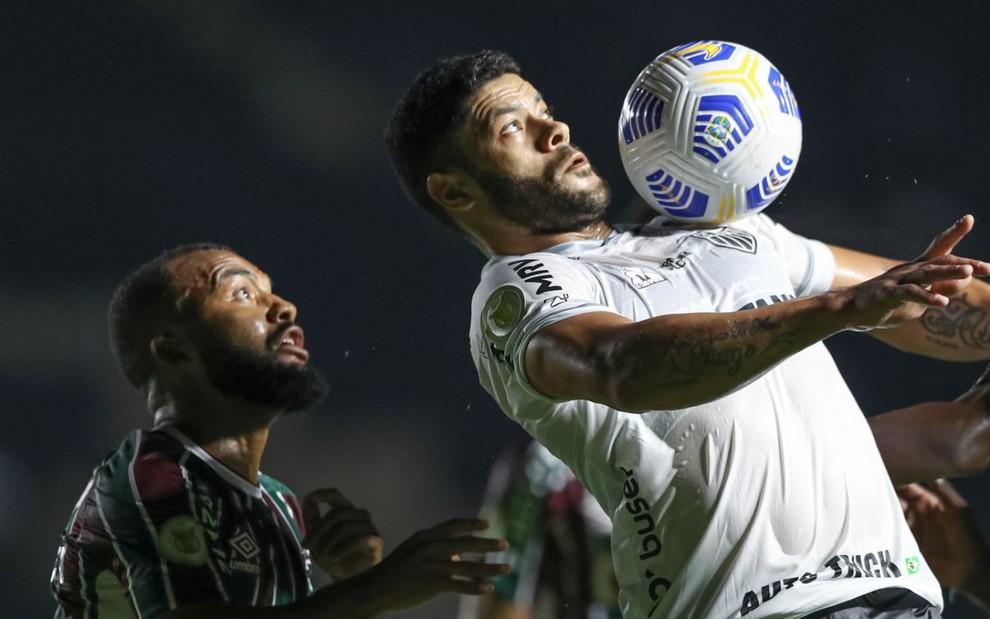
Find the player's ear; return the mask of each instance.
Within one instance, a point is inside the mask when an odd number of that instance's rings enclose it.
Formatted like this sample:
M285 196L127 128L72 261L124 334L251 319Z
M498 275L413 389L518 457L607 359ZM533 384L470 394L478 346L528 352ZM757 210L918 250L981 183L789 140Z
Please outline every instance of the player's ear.
M182 341L178 335L171 333L163 333L151 339L150 346L150 351L153 358L160 363L168 365L174 365L190 357L184 346Z
M446 209L458 211L468 210L475 204L476 200L475 190L476 186L471 179L462 173L456 171L443 173L435 172L429 175L427 179L427 190L431 198Z

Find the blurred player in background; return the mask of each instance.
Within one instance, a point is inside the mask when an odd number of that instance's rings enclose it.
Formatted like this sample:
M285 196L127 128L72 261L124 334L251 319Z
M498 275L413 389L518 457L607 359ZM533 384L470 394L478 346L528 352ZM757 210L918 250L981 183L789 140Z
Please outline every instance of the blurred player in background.
M963 593L972 603L990 614L990 549L969 509L967 502L947 480L940 479L923 483L916 483L900 487L898 491L908 522L928 562L942 584L951 589Z
M503 551L505 542L469 535L485 529L486 523L473 519L449 521L413 535L382 561L382 541L366 510L356 508L336 489L312 491L300 504L289 488L259 471L271 424L282 414L314 407L328 391L321 375L311 366L294 305L272 292L270 279L257 267L225 247L196 244L171 250L134 271L115 292L110 311L111 335L117 357L127 379L141 391L154 418L152 430L134 432L94 472L66 527L51 583L58 605L56 617L216 618L225 617L364 618L417 605L444 591L477 595L492 590L484 578L504 573L506 565L459 559L458 554ZM314 593L310 578L311 559L337 581Z
M659 219L644 226L612 227L603 219L611 193L536 88L521 77L517 63L505 54L488 51L439 61L416 79L393 111L386 140L396 172L412 200L465 237L489 258L472 304L471 351L483 385L508 415L571 469L611 516L613 555L624 618L689 617L939 617L940 587L922 560L865 419L821 341L843 330L864 331L906 351L960 361L990 359L990 341L973 335L986 330L990 288L971 279L990 273L988 264L951 255L973 226L973 217L963 217L935 239L917 260L902 263L796 236L762 213L716 228L689 228ZM980 319L942 329L962 307ZM924 464L936 472L952 458ZM918 464L895 461L891 465L916 469ZM943 409L972 406L944 402Z
M510 549L499 558L512 566L512 572L494 579L494 592L483 597L462 597L458 619L622 619L617 600L618 591L611 560L610 539L611 522L594 498L588 494L572 472L540 444L527 437L509 446L493 464L480 516L492 523L491 534L508 541Z

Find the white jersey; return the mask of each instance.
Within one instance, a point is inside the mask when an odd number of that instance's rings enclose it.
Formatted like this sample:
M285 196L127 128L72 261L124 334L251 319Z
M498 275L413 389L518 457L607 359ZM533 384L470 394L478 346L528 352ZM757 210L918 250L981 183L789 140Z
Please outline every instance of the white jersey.
M590 401L554 401L540 394L527 381L523 358L529 341L541 328L581 313L608 311L636 320L676 313L737 311L828 290L836 265L824 244L799 237L760 214L718 229L687 229L656 222L614 233L604 241L578 241L524 256L496 256L485 266L472 306L471 349L481 382L506 413L573 470L613 520L613 557L620 589L620 604L626 619L667 618L800 617L885 587L906 587L941 608L941 591L908 529L865 418L822 343L794 355L747 386L708 404L677 410L630 414ZM704 363L704 345L683 363Z

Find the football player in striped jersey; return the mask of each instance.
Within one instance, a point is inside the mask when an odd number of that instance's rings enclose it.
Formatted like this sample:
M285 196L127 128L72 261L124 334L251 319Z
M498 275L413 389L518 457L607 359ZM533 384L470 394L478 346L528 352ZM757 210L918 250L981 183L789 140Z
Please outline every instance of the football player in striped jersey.
M489 525L478 519L452 520L416 533L382 560L382 540L367 511L354 506L336 489L319 489L300 501L287 486L261 472L261 460L272 424L280 415L313 407L327 392L325 380L310 364L303 331L296 321L296 306L273 292L268 275L229 248L196 244L171 250L138 268L118 289L111 304L110 323L113 345L125 377L140 390L154 419L151 429L135 431L95 470L67 524L52 577L58 617L89 618L362 617L414 606L444 591L478 595L492 589L486 578L506 571L507 565L485 562L484 553L504 550L505 542L476 535ZM310 578L312 560L336 581L315 592ZM477 559L460 560L461 553L469 553Z

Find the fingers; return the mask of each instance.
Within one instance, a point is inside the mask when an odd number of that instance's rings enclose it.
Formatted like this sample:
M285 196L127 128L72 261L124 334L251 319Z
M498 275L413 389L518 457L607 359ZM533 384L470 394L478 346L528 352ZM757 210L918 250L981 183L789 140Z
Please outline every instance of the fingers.
M303 545L312 552L314 561L335 578L342 577L364 570L380 561L383 553L383 541L367 510L355 507L344 495L335 489L319 489L307 495L303 501L303 515L307 530ZM321 515L323 505L329 506L329 511Z
M489 563L482 561L465 561L461 560L438 564L435 568L438 572L454 577L473 579L479 579L495 577L508 573L510 566L506 563Z
M508 546L504 540L468 535L470 533L484 531L490 527L490 523L480 518L450 520L418 532L402 544L410 551L419 554L426 560L459 561L458 555L467 554L483 554L504 551Z
M958 220L950 227L936 236L924 253L920 256L919 260L929 260L951 254L955 247L973 228L976 219L971 215L967 214Z
M432 538L449 537L468 533L486 531L491 525L487 520L476 518L467 518L463 519L452 519L422 530L415 535L419 536Z
M321 518L321 506L325 504L332 508L352 508L355 506L341 492L333 488L323 488L312 491L304 497L302 504L304 522L308 528L311 522L314 523Z
M934 496L936 496L941 503L950 507L960 509L968 507L968 503L955 489L946 479L938 479L926 484L926 486Z
M368 510L356 508L349 509L339 509L329 512L313 526L309 527L309 531L304 540L304 546L311 549L320 548L321 553L332 559L339 558L353 551L359 551L364 549L373 550L375 545L381 546L381 540L377 528L371 520Z
M933 261L906 264L895 276L890 294L895 298L932 306L943 307L949 304L949 297L965 288L971 282L974 268L970 261L949 256Z
M506 550L509 545L503 540L479 537L471 534L489 529L489 523L479 518L450 520L419 531L403 542L373 570L376 578L387 584L386 607L394 610L412 607L443 592L451 592L469 595L479 595L491 592L494 586L485 579L509 573L509 564L489 562L483 555Z
M455 556L465 554L481 554L501 552L507 549L507 544L504 540L463 535L445 539L431 540L424 542L424 558L448 560Z

